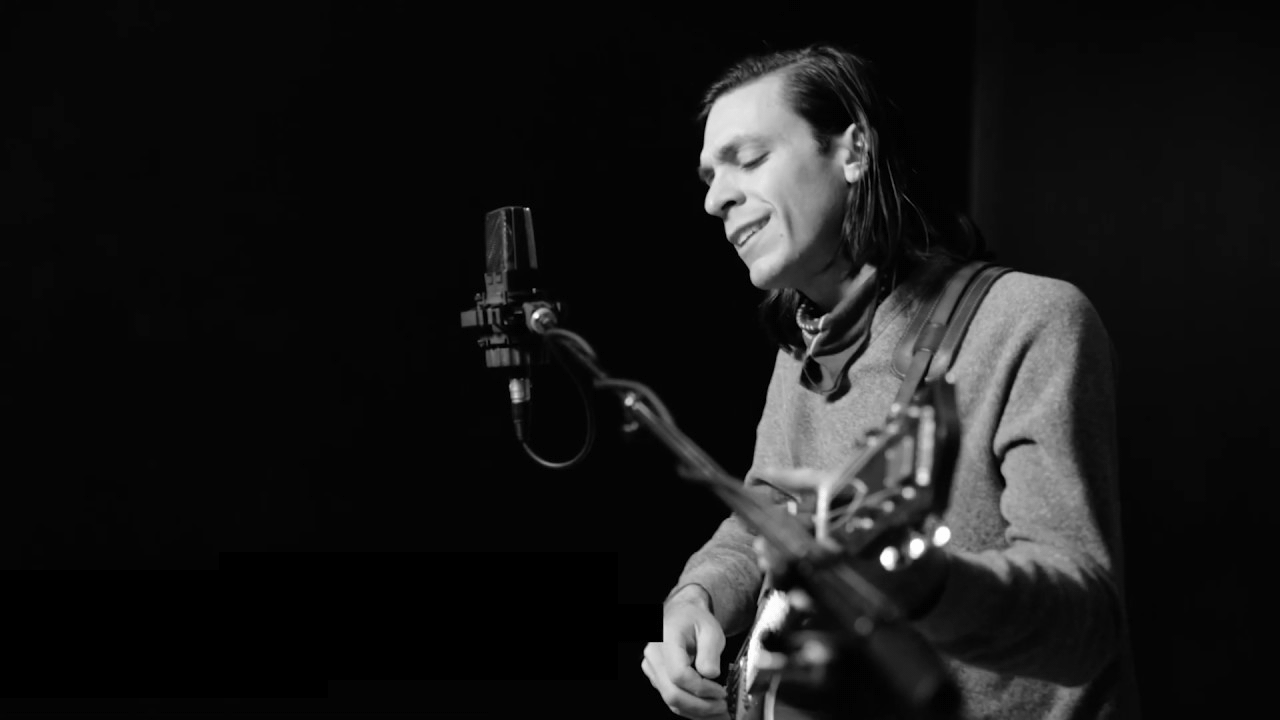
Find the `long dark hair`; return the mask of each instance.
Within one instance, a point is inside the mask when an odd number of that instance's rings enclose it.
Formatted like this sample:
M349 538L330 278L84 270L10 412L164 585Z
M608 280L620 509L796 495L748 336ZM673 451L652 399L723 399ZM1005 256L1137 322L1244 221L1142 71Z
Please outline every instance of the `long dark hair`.
M861 180L851 186L842 228L840 251L854 272L866 263L876 266L883 293L891 289L916 266L930 262L954 263L986 254L985 242L972 222L962 214L954 214L941 229L943 213L927 211L908 194L907 174L896 148L901 125L894 116L895 107L880 96L874 82L874 67L865 59L835 45L816 44L801 48L748 57L731 66L704 94L698 120L704 124L715 101L730 91L774 72L784 72L786 97L793 111L810 124L823 154L831 149L832 141L855 122L864 130L869 165ZM760 318L771 340L793 353L803 352L804 344L794 316L803 299L799 292L790 288L770 291L760 306Z

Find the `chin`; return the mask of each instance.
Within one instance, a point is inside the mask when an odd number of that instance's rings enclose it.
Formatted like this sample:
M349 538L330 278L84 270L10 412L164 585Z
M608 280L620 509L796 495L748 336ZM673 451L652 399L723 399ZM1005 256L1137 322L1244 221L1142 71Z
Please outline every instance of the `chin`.
M787 287L784 283L780 282L777 278L772 276L758 280L754 274L751 279L752 285L759 290L766 291L782 290Z
M748 268L751 283L758 289L767 291L783 289L785 285L782 275L777 267L771 267L761 262L757 262Z

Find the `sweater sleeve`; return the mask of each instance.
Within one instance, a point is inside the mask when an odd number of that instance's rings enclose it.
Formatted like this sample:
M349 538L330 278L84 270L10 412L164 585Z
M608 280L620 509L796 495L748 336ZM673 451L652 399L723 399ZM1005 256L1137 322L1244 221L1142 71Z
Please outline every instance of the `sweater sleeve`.
M947 654L977 667L1075 686L1088 682L1107 666L1121 645L1122 600L1119 569L1120 547L1113 365L1110 341L1090 302L1077 290L1065 283L1013 312L1010 301L999 315L1013 325L984 392L1004 396L990 422L991 451L1003 482L998 507L1004 521L1004 547L977 552L949 551L949 578L936 605L917 623L922 633Z
M755 600L763 579L752 544L754 536L748 526L735 514L731 514L722 522L709 540L689 558L672 593L689 584L699 585L706 590L711 599L711 610L727 636L747 630L753 620Z

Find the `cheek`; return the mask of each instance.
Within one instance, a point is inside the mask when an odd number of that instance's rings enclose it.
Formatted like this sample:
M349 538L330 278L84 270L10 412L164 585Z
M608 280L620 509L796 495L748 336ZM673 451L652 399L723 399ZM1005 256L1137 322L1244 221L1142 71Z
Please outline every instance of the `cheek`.
M822 181L813 183L803 197L804 207L804 215L808 220L808 231L814 236L838 236L842 225L847 203L847 187L841 183L832 182L830 178L823 178Z
M796 193L790 196L783 207L781 229L790 239L790 243L800 248L808 247L819 242L822 237L829 235L833 226L838 230L841 220L840 213L833 212L832 199L819 188L813 188L811 192Z
M787 183L778 183L775 187L778 210L784 214L785 221L784 225L797 243L805 244L811 242L818 236L829 234L833 226L838 230L842 222L847 187L821 168L806 166L795 168Z
M751 184L744 188L748 197L754 196L770 206L775 218L774 235L795 251L802 250L828 236L838 237L842 223L847 190L842 177L833 177L829 168L811 163L800 163L775 166L775 172L753 178Z

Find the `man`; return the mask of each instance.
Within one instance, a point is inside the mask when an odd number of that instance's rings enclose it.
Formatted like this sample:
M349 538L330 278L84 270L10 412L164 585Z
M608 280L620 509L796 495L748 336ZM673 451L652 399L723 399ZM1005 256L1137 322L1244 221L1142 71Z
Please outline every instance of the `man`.
M976 313L952 366L961 428L960 450L946 516L952 539L903 570L887 574L871 560L846 560L903 608L914 628L941 653L961 689L964 717L1069 718L1137 717L1124 607L1113 388L1115 370L1110 341L1091 303L1069 283L1011 271L995 281ZM730 70L706 95L700 172L708 186L704 210L719 219L756 287L770 291L761 315L779 347L747 479L800 493L852 459L854 441L882 424L903 378L893 370L893 354L924 297L982 247L974 232L947 232L907 196L893 150L892 129L862 59L827 45L748 59ZM690 719L726 716L725 689L716 681L726 637L750 628L769 550L732 514L690 559L664 605L663 640L646 647L641 667L672 712Z

